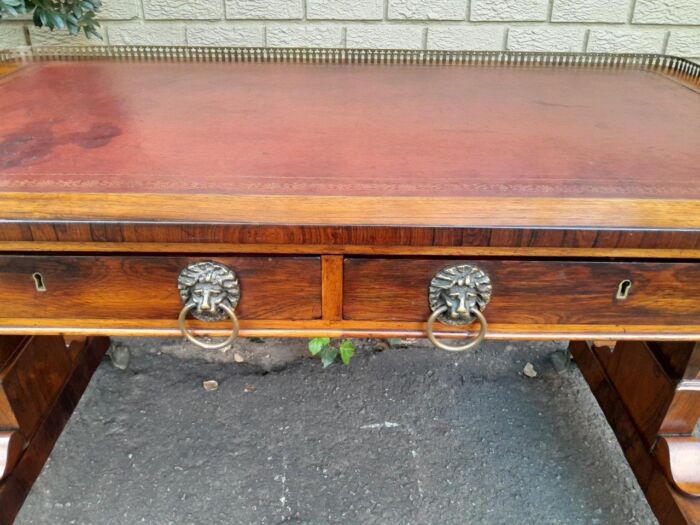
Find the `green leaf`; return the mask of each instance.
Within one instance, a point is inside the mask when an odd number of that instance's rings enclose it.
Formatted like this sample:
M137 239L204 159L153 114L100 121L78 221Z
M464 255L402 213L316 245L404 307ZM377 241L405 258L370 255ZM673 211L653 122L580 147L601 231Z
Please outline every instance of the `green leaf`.
M93 37L99 40L103 40L103 39L102 35L101 35L95 31L86 27L84 29L85 34L87 38L92 39Z
M36 8L33 15L33 21L35 25L39 27L43 27L46 23L47 20L46 15L43 10L44 9Z
M102 6L102 0L0 0L0 19L6 16L16 16L23 14L30 13L35 27L46 27L52 30L63 30L72 35L76 35L83 31L88 38L103 39L98 30L100 25L95 19L95 14Z
M309 341L308 346L310 354L314 356L320 353L322 349L330 344L330 338L324 337L326 338L314 338Z
M3 14L7 14L10 16L16 17L20 14L25 12L24 7L23 0L0 0L0 16Z
M348 365L350 361L356 350L354 344L349 340L343 340L340 345L339 351L342 362L346 365Z
M325 368L331 365L335 360L338 354L338 349L333 346L328 345L322 348L320 353L320 357L324 367Z
M51 18L53 22L53 25L50 24L49 26L58 28L60 30L65 29L66 25L63 16L58 13L51 13Z

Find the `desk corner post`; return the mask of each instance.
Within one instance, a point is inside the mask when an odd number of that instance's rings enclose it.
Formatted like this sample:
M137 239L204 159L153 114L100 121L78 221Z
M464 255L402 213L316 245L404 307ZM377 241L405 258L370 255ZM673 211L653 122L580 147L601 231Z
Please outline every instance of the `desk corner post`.
M616 435L626 457L652 509L662 525L700 524L700 441L692 435L700 417L700 343L666 343L623 341L611 345L578 341L570 344L571 353Z
M13 522L29 492L84 391L89 381L109 346L109 339L105 337L66 340L61 336L43 336L31 337L1 336L0 341L0 525L9 525Z

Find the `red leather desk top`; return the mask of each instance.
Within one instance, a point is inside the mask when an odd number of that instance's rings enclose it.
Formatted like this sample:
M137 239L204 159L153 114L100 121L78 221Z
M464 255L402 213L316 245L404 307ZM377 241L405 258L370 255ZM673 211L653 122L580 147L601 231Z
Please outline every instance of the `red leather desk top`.
M128 63L90 61L30 64L0 80L0 192L178 193L244 195L456 196L680 198L700 199L700 98L694 90L659 74L630 70L437 66L173 63Z

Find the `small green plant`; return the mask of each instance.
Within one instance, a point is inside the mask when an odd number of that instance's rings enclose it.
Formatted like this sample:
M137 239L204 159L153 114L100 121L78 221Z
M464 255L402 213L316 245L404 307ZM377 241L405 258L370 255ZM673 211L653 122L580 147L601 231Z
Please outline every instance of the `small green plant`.
M33 22L38 27L47 27L51 30L66 30L72 35L76 35L82 31L86 37L102 39L97 30L99 24L95 19L95 13L102 7L102 0L0 0L0 19L7 16L16 16L23 14L31 13Z
M308 345L309 351L312 356L319 356L323 364L324 368L330 366L336 359L339 355L344 364L348 365L355 351L355 347L352 341L348 340L336 341L332 342L330 338L325 337L323 338L314 338L310 340Z

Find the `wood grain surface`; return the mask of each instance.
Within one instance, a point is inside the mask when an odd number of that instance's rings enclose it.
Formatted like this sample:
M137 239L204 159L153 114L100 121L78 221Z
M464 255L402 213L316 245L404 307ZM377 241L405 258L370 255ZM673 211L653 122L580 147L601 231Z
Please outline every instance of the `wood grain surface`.
M655 448L655 454L667 477L679 491L695 497L700 498L700 441L695 436L668 436L660 437ZM700 506L700 499L697 500Z
M649 345L632 341L618 342L613 351L604 347L592 347L597 359L605 371L607 376L615 385L616 391L633 421L642 441L649 450L653 448L657 435L661 432L671 402L676 392L677 379L670 376L656 358Z
M109 235L112 222L121 222L133 228L139 228L142 222L174 222L195 226L201 222L213 225L242 224L250 226L353 226L452 227L461 232L469 228L567 228L606 227L623 229L636 228L700 229L700 200L687 198L666 199L584 198L567 199L524 197L391 197L341 196L189 195L165 194L71 193L59 192L54 194L0 193L3 218L16 221L21 228L23 221L37 222L35 228L40 238L42 224L49 225L57 221L67 221L72 228L79 229L81 224L72 221L89 221L97 225L104 223L105 234Z
M663 449L656 455L637 425L637 421L645 420L643 414L638 411L645 406L638 404L630 406L626 403L633 397L633 388L638 392L647 390L653 393L657 374L668 377L668 372L653 366L653 358L645 370L638 370L631 366L620 369L611 376L603 362L597 357L609 349L603 348L597 351L584 341L571 343L570 348L578 366L591 389L616 436L627 459L654 513L663 525L694 525L700 522L700 499L677 489L673 475L669 476L668 467L673 468L669 462L662 466L658 460L664 461ZM630 342L616 345L615 352L623 346L631 354L639 353L651 357L649 346L641 342ZM657 416L663 416L663 404L668 402L668 390L656 401L654 410ZM679 470L677 474L685 476L681 482L695 479L693 473L688 477L685 471ZM695 403L695 422L700 414L700 403ZM618 392L618 385L628 392L623 398ZM686 453L680 462L690 460ZM686 452L674 447L674 452ZM655 421L660 422L663 417L657 417ZM677 456L672 461L679 461Z
M24 342L28 340L27 336L18 335L12 336L0 337L0 370L4 370L17 355L18 348L22 347Z
M700 326L700 265L693 263L659 263L469 260L402 258L388 259L346 258L344 274L344 317L351 320L424 321L430 314L427 295L428 285L434 274L446 266L463 263L476 264L490 276L493 286L493 296L484 313L489 321L495 324L607 324L616 323L628 326L648 324ZM619 284L624 280L630 280L632 285L629 297L624 300L615 299Z
M611 324L604 322L593 324L509 324L489 323L486 339L497 340L612 340L638 340L642 338L652 341L700 341L700 326L652 324ZM291 321L240 319L240 337L289 337L308 338L312 337L383 338L426 338L425 322L391 321L328 321L323 319ZM100 335L154 337L182 337L175 319L151 320L125 319L94 319L84 318L0 318L0 334L55 335L86 336ZM230 334L230 324L226 322L215 322L209 323L189 321L188 328L195 334L226 337ZM473 337L479 329L475 325L452 330L438 326L435 331L445 338Z
M44 415L54 402L73 366L69 353L60 338L32 338L17 346L13 357L0 372L0 428L16 429L28 438L35 432Z
M324 255L322 258L322 287L323 319L330 321L338 321L342 319L343 305L343 257L335 255Z
M87 243L129 243L139 252L138 244L228 244L286 246L328 245L337 249L350 246L403 248L467 247L578 249L596 249L603 256L616 256L615 249L647 249L662 255L664 251L700 251L700 200L562 199L504 198L257 196L85 194L15 194L0 194L0 243L34 242Z
M33 434L25 437L30 441L7 476L0 484L0 525L11 525L20 509L35 480L38 476L70 416L78 403L93 373L109 346L109 340L105 338L91 338L81 344L77 344L70 349L65 348L62 337L36 337L29 343L29 347L39 348L46 347L47 352L58 351L60 345L62 352L70 352L74 354L74 362L61 379L61 387L50 404L42 407L43 412L35 416L40 420ZM37 382L37 377L31 369L21 370L22 381L29 385ZM41 402L31 401L32 397L41 397L44 393L41 388L35 392L28 388L26 402L28 406L38 406Z
M650 339L676 337L682 341L700 335L700 265L693 263L500 260L456 260L437 258L346 258L343 262L339 256L309 257L242 257L113 255L109 256L0 256L0 290L6 299L0 307L0 330L4 333L43 333L135 335L178 335L176 320L182 304L176 286L177 274L191 261L217 260L237 271L241 282L241 300L238 309L243 334L305 336L326 333L359 336L385 334L423 335L428 314L427 286L434 273L447 265L468 261L486 269L494 284L494 296L485 313L490 322L489 337L549 339L564 336L578 338L587 333L603 339L609 336L628 338L638 334ZM218 334L225 333L229 324L191 322L192 330ZM632 281L631 294L623 301L615 298L621 280ZM36 291L35 273L40 273L46 292ZM438 330L464 336L465 330L438 326Z
M608 379L615 385L615 389L633 422L641 440L649 450L653 450L656 459L669 481L680 491L690 496L700 496L700 441L692 435L700 418L700 382L691 377L697 372L696 364L700 358L700 345L689 343L657 343L621 342L614 349L593 347L594 352Z
M0 316L42 319L59 317L145 320L154 319L176 320L182 306L177 287L178 274L190 263L205 260L213 260L225 264L238 274L241 290L241 299L236 311L240 317L258 319L313 319L321 317L321 266L319 257L159 257L137 256L125 257L111 256L1 256L0 261L0 292L4 299L0 307ZM33 276L36 272L41 274L46 292L37 291Z
M261 244L145 242L113 242L91 241L84 242L64 241L0 241L0 252L16 253L68 252L73 253L100 252L104 254L117 253L162 253L187 254L206 253L211 255L232 254L273 254L315 255L321 253L328 255L427 256L446 256L467 258L500 257L562 258L567 259L597 258L604 260L612 254L622 259L664 259L687 260L700 259L700 249L671 249L662 247L638 248L611 248L551 247L528 247L514 248L471 246L387 246L371 245Z

